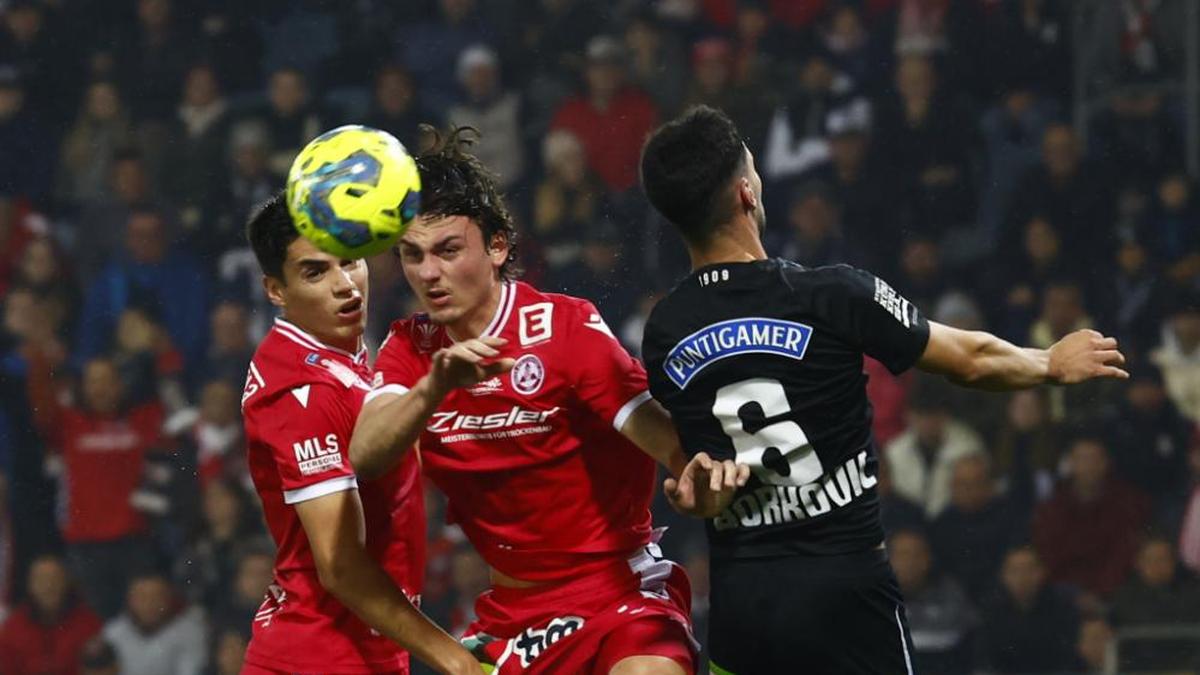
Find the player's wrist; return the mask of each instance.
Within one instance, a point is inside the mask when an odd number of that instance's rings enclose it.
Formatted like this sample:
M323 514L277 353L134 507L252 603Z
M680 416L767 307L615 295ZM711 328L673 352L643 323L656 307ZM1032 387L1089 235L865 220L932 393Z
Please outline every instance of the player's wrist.
M430 411L436 408L451 390L451 388L439 380L432 372L420 379L412 391Z

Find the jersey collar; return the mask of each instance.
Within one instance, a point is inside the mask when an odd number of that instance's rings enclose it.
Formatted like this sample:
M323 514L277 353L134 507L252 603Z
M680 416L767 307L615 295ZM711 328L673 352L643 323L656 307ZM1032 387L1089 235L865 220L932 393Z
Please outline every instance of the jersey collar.
M481 336L496 336L500 334L506 325L511 314L517 295L517 288L516 283L509 281L503 281L501 287L501 293L499 302L493 317Z
M355 355L347 351L327 345L294 324L282 318L276 318L274 329L284 337L309 349L330 351L346 357L355 363L365 363L367 355L365 343L361 343L361 347Z

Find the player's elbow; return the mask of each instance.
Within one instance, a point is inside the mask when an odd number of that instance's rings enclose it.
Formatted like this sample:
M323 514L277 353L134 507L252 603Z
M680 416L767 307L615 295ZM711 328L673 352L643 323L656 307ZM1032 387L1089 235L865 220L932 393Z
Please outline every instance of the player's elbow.
M330 552L324 555L315 555L314 560L319 582L324 589L341 600L345 595L350 582L354 574L354 565L349 557L336 552Z
M378 456L365 434L359 433L352 439L348 453L350 462L357 476L365 480L370 480L379 477L384 471L382 464L377 458Z

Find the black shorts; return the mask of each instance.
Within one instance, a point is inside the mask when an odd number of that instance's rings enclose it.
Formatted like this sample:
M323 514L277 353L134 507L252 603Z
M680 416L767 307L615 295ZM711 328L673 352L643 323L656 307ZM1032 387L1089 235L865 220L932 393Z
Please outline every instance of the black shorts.
M845 674L912 675L911 639L899 587L883 549L845 555L712 561L708 646L714 675L841 675Z

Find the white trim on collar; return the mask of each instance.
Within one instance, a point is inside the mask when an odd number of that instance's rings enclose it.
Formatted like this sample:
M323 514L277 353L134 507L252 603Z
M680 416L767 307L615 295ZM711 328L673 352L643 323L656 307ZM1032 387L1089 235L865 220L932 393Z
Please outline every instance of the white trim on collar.
M344 356L357 363L366 362L367 350L364 342L356 354L352 354L348 351L327 345L294 324L282 318L276 317L274 327L282 336L307 348L315 350L327 350Z
M511 315L517 294L517 288L515 282L505 281L502 284L500 299L495 313L487 328L483 331L482 336L494 336L502 332Z

